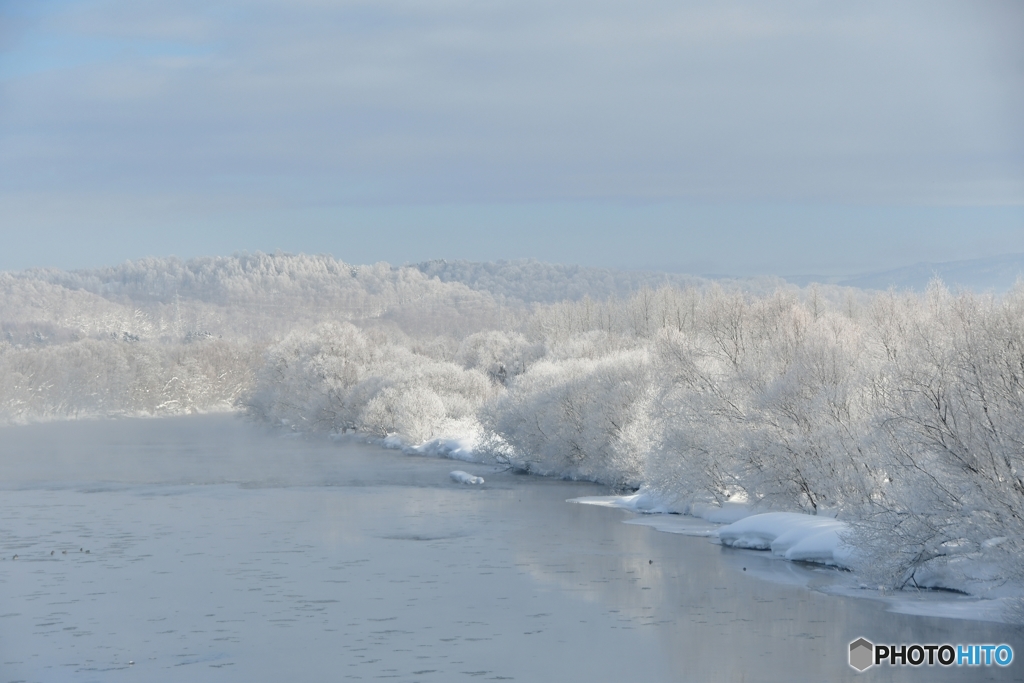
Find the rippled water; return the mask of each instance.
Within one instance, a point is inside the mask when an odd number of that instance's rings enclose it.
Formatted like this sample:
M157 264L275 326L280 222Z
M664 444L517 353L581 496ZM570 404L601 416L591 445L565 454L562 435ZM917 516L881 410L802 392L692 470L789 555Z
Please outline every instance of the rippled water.
M833 596L752 576L780 565L762 554L726 549L703 540L621 523L630 513L565 503L567 498L608 493L599 486L526 477L363 446L280 438L225 415L174 419L64 423L0 429L0 681L220 681L423 680L605 681L626 678L643 681L1018 680L1022 663L1003 669L876 668L858 675L845 664L848 643L861 635L877 642L1008 642L1024 658L1024 641L1019 630L995 624L890 614L876 601ZM456 484L447 477L451 469L468 469L488 479L481 488ZM830 574L797 568L801 582Z

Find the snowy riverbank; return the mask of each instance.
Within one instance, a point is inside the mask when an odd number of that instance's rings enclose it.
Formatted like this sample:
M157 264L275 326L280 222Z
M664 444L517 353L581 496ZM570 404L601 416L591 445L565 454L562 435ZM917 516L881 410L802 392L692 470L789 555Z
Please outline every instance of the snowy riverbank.
M883 600L896 612L1010 623L1020 621L1019 598L1024 592L1024 587L1001 575L998 565L982 553L964 554L944 567L934 567L925 563L915 572L913 588L896 591L864 584L860 570L868 560L850 541L853 534L850 524L830 517L788 512L756 512L750 505L728 502L721 506L698 504L680 508L643 489L634 494L618 496L595 496L572 499L568 502L628 510L642 515L625 522L649 527L662 532L703 537L727 547L743 550L762 551L774 559L830 567L848 572L845 579L828 585L826 592ZM996 538L981 544L986 549L997 548L1001 539ZM763 571L764 578L777 579L780 574ZM928 600L921 600L922 591L933 593ZM792 574L783 574L787 583L792 580Z
M844 572L842 579L828 584L825 592L885 601L893 612L1010 623L1020 622L1019 602L1024 586L1006 577L999 564L984 552L998 549L1003 539L995 538L981 543L982 552L965 552L936 558L939 562L924 562L916 568L909 586L899 591L870 583L863 570L871 558L855 546L855 535L850 523L825 514L813 515L788 511L761 512L738 497L720 504L697 502L682 505L645 487L632 494L573 498L569 502L631 511L640 515L625 522L645 526L663 532L708 538L712 542L739 550L761 551L776 560L834 568ZM383 439L354 434L335 436L336 440L367 442L411 455L424 455L485 464L494 464L493 442L487 441L479 429L459 437L437 438L412 446L396 434ZM776 580L781 574L761 571L764 579ZM787 584L793 576L784 573Z

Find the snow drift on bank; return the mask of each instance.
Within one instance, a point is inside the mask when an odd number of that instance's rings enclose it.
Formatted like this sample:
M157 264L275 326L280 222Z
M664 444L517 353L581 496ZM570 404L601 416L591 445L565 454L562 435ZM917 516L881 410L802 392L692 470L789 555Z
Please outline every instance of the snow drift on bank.
M569 502L624 509L645 514L644 518L629 521L669 532L712 537L723 545L740 549L769 550L775 555L786 560L810 562L851 569L856 562L856 550L843 541L843 536L849 533L849 524L829 517L789 512L771 512L755 514L749 505L738 502L727 502L722 505L703 503L692 503L681 508L673 505L649 490L643 488L633 495L581 497ZM725 524L715 529L709 529L704 525L692 523L695 517L714 524Z
M843 534L849 532L848 524L831 518L788 512L770 512L750 516L718 529L717 538L722 544L730 547L770 551L775 555L794 561L805 561L847 568L851 568L855 563L855 550L843 542Z

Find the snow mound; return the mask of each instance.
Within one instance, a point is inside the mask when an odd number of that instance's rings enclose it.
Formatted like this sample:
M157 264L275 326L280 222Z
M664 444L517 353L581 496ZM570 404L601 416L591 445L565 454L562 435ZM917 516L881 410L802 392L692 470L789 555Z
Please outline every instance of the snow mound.
M453 438L440 438L431 440L416 446L403 449L407 452L424 455L430 455L472 462L478 459L476 452L478 438L474 435Z
M854 550L843 542L842 535L848 528L848 524L831 518L786 512L775 512L752 515L719 529L717 535L720 542L728 547L762 550L770 550L773 554L789 560L812 562L846 568L851 568Z
M417 441L406 435L393 432L382 438L363 435L354 435L358 440L376 444L386 449L399 450L405 454L440 457L471 462L480 462L486 458L489 444L476 419L464 419L460 420L447 420L440 428L442 435L423 441ZM349 435L340 434L333 437L339 440Z
M720 505L708 503L692 503L687 511L689 515L703 519L709 522L720 524L729 524L753 515L750 505L744 502L725 502Z
M456 482L469 485L479 485L484 483L484 479L481 477L472 475L464 471L457 470L451 472L450 475L451 479Z

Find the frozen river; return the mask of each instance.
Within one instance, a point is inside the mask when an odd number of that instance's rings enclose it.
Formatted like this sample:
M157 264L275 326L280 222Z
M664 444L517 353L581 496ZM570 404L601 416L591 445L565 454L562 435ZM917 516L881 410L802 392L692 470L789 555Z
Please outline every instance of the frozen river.
M725 549L703 539L656 532L643 526L622 524L632 513L564 502L571 497L606 494L604 487L529 477L359 445L281 438L227 415L168 419L59 423L0 429L0 681L325 681L395 679L406 681L653 681L1022 680L1024 640L1019 630L999 624L892 614L878 601L834 596L757 577L767 572L793 572L796 582L830 582L833 572L804 570L754 552ZM861 636L880 643L1010 643L1018 658L1009 668L874 668L859 675L846 664L848 643ZM460 486L447 476L456 468L486 476L484 486Z

